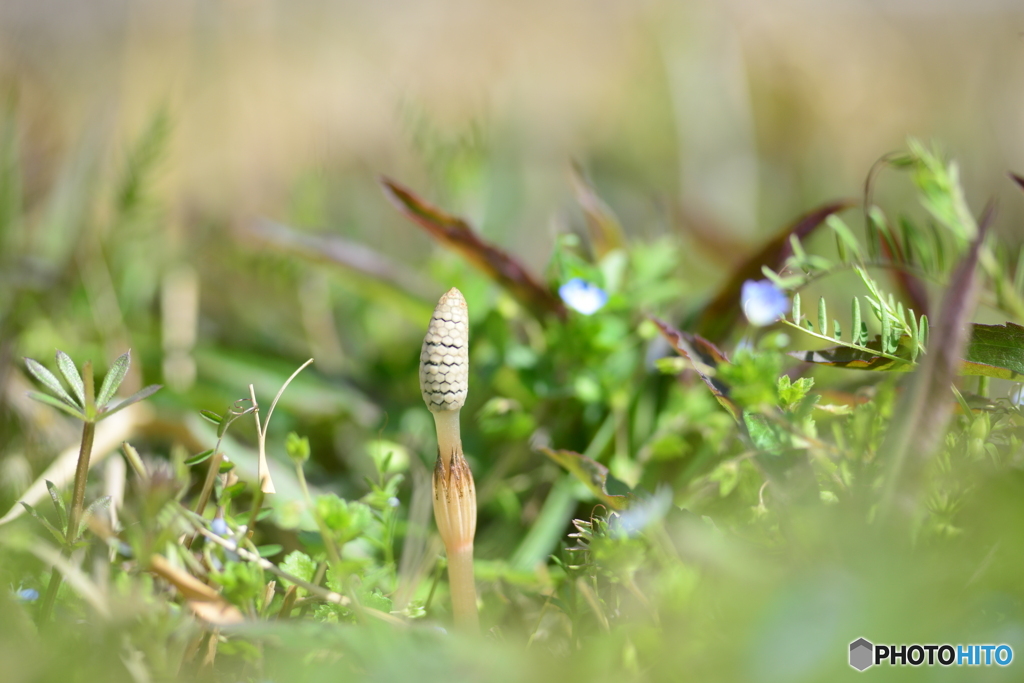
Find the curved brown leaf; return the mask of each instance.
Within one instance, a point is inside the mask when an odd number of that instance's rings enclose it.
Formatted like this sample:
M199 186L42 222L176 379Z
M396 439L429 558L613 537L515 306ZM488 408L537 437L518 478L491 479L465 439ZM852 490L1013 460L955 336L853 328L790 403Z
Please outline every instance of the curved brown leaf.
M1008 172L1008 176L1017 184L1020 189L1024 190L1024 177L1016 173L1012 172Z
M790 236L795 235L801 240L824 223L829 216L854 206L857 202L851 199L843 199L824 204L802 215L780 231L732 273L729 279L710 302L703 308L697 319L695 329L697 333L713 341L723 339L730 332L740 313L740 296L744 281L762 279L762 265L778 270L791 253Z
M930 330L926 354L901 398L880 450L888 458L890 465L879 513L884 518L898 503L907 520L912 517L926 465L943 437L952 410L948 400L949 390L972 334L967 320L976 307L979 284L977 274L980 253L993 215L990 204L979 221L977 234L969 250L953 273L936 316L936 323Z
M505 288L518 300L536 315L553 314L562 319L566 318L566 310L561 300L542 284L518 261L501 249L482 239L464 219L446 212L422 199L410 190L387 178L381 178L381 183L388 198L402 214L422 227L440 243L456 251Z
M738 423L741 423L742 412L738 405L728 396L728 387L714 377L714 370L719 364L728 363L728 358L713 344L700 336L679 330L652 315L651 319L665 338L680 355L689 360L695 370L718 401Z

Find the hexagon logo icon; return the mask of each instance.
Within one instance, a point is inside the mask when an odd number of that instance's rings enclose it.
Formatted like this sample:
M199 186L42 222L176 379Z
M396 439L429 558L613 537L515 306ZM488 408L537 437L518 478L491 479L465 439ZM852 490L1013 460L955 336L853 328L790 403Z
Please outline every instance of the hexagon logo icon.
M849 644L849 662L850 666L861 672L873 665L873 644L864 638L859 638Z

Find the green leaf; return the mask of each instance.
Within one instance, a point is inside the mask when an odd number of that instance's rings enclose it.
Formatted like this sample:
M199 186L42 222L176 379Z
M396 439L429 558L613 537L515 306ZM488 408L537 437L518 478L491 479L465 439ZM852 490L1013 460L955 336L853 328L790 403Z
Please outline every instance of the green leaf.
M99 419L104 419L129 406L147 398L163 387L160 385L151 385L146 387L120 403L115 407L100 414Z
M357 537L371 524L373 517L371 509L364 504L356 501L346 501L334 494L322 494L315 499L316 512L330 531L334 533L339 542L343 544Z
M55 527L32 506L27 503L22 502L21 504L31 516L43 525L53 536L57 542L63 546L66 542L65 535Z
M837 214L832 214L827 217L826 222L827 226L835 232L837 248L841 261L845 263L847 260L847 253L851 254L858 260L862 260L861 247L858 241L844 221Z
M312 583L316 572L316 564L313 559L303 552L297 550L288 554L280 565L280 569L295 577L303 580ZM282 578L281 582L286 587L293 585L292 582ZM306 593L305 589L299 587L298 592L300 597Z
M199 411L201 416L202 417L213 424L218 425L222 423L223 418L215 412L209 410L203 409Z
M966 352L961 374L979 375L1019 381L1024 379L1024 327L1008 321L1005 325L991 325L973 324L972 333Z
M253 412L254 409L250 409L240 414L233 413L228 415L219 423L216 431L218 439L222 438L231 424L243 415Z
M108 371L101 386L100 391L97 397L97 404L101 409L111 400L123 381L130 367L130 349L117 358L112 366Z
M67 529L67 516L65 504L59 492L53 482L46 480L45 483L50 496L57 512L60 528Z
M266 545L258 546L257 551L260 557L266 558L275 556L283 551L283 546L278 544L268 544Z
M858 295L853 298L852 311L851 342L858 345L862 345L862 326L861 309Z
M621 510L627 508L628 500L626 495L610 494L607 489L609 481L616 482L609 472L608 468L592 459L578 453L566 450L554 450L545 447L539 450L576 477L600 500L614 510ZM620 482L621 487L626 487Z
M77 398L80 405L84 405L85 400L84 389L84 383L73 360L63 351L56 350L56 361L58 368L68 383Z
M286 438L286 451L288 455L296 464L300 465L308 460L310 456L310 445L307 437L301 437L294 432L290 432Z
M81 408L81 404L76 403L68 393L55 375L38 362L32 359L24 358L28 370L34 377L52 391L54 394L68 405L77 408Z
M202 463L211 457L215 453L215 449L209 449L186 459L183 464L187 466L190 466Z
M388 613L393 609L393 604L392 600L382 594L379 589L369 590L362 588L357 591L357 597L361 605L366 608L375 609L382 612Z
M241 494L245 489L247 485L246 482L239 481L223 489L219 498L220 503L223 504Z
M757 449L771 453L775 453L787 446L788 444L778 426L768 421L763 415L748 411L743 414L745 426L753 444Z
M818 332L823 335L828 335L828 324L826 301L823 296L819 298L818 319Z
M38 392L31 391L26 394L33 399L59 409L76 418L85 421L87 417L75 407L69 405L63 401L59 400L51 395Z
M794 293L792 300L792 319L795 325L801 325L801 319L802 315L801 308L801 298L799 293Z

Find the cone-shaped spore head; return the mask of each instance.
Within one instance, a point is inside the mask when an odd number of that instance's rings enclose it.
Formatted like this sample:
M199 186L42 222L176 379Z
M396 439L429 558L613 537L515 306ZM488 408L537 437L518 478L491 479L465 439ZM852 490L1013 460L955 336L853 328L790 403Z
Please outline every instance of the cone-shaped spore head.
M467 304L459 289L453 288L442 296L433 313L421 350L419 379L424 401L431 412L458 411L463 407L468 391L468 348L469 336Z

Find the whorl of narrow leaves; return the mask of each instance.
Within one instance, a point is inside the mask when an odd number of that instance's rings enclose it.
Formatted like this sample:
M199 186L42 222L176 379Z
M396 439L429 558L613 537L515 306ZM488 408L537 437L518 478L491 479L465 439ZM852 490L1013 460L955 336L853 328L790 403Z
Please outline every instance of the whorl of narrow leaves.
M108 410L108 405L124 380L130 366L130 350L118 357L110 368L94 401L92 395L93 388L90 369L86 368L86 374L89 379L88 387L70 356L59 350L55 353L57 367L71 389L74 396L67 391L55 374L33 359L25 358L26 368L35 378L52 392L53 396L37 392L28 392L31 398L61 410L78 419L90 422L97 422L154 394L162 386L158 385L148 386Z
M465 402L468 391L468 359L469 337L467 304L462 294L455 287L442 296L431 318L421 349L419 379L424 400L431 412L460 410Z

